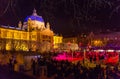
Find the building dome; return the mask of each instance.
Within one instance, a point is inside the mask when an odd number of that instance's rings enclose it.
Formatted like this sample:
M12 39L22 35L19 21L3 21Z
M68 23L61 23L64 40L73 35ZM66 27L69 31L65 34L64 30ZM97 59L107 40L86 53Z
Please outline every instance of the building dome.
M37 15L36 10L34 8L33 13L31 16L27 16L24 21L25 22L29 21L28 20L28 19L35 20L40 22L44 22L43 18L42 17L42 16Z
M30 21L30 23L29 23L31 27L29 28L36 29L40 29L41 30L45 28L45 23L42 17L42 16L37 15L37 13L35 9L34 8L33 13L31 16L27 16L24 21L23 25L23 29L28 29L28 21Z
M43 18L40 16L36 16L32 15L27 17L26 17L24 21L25 22L27 22L30 17L31 20L35 20L40 22L44 22Z

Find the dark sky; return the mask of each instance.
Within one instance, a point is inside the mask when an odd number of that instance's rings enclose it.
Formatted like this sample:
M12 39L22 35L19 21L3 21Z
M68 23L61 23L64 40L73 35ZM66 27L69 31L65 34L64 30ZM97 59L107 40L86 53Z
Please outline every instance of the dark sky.
M119 31L120 25L120 0L0 0L0 24L2 25L6 25L17 26L17 24L20 20L21 21L23 22L25 17L32 14L34 8L36 8L38 15L41 15L45 21L46 22L50 22L51 26L51 27L55 33L63 34L65 36L77 35L83 33L91 32L92 31L94 32L105 31L108 29L112 31Z

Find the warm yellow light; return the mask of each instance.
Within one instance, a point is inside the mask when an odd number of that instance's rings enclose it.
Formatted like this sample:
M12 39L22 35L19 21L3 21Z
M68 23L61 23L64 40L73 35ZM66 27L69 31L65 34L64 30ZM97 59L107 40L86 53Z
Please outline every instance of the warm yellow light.
M63 37L61 36L55 36L53 37L54 43L53 41L54 45L54 48L58 48L58 44L62 43L62 41Z
M100 40L95 40L94 42L94 46L102 46L103 44L104 43Z
M6 44L6 50L11 50L11 46L8 44Z

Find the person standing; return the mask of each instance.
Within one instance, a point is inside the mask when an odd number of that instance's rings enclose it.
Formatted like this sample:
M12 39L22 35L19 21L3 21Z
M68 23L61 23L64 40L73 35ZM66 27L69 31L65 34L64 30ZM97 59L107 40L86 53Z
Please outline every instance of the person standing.
M14 71L19 71L19 69L18 64L16 59L14 59L13 64Z
M12 72L13 70L13 66L12 59L9 59L9 71Z
M36 75L36 63L34 59L32 62L32 69L33 75Z

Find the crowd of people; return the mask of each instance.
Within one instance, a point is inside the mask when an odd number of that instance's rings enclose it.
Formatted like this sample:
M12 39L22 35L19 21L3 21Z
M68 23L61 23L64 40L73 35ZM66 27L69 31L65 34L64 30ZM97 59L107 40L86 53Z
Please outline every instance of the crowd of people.
M34 75L38 75L41 76L42 72L41 72L43 67L45 68L44 73L45 73L47 77L53 77L54 75L54 79L109 79L109 72L113 69L109 69L111 68L107 66L106 68L102 68L100 64L96 65L97 66L93 68L87 67L82 65L83 61L82 64L80 61L75 63L70 62L66 60L67 61L60 61L54 60L50 57L51 58L46 58L42 57L44 58L38 58L37 61L33 60L32 61L32 67L33 73Z
M58 55L53 57L55 58L53 59L60 60L68 60L69 62L70 58L72 58L74 62L74 59L81 60L83 60L85 58L91 62L91 63L94 62L100 61L101 63L108 64L106 63L116 64L117 63L119 59L119 55L118 52L99 52L91 51L88 51L84 52L66 52L58 53Z
M42 56L35 59L31 59L31 70L33 75L35 76L39 76L39 77L43 75L49 77L47 78L54 77L53 79L110 79L111 72L115 71L119 71L116 64L116 68L115 65L113 69L112 69L108 66L110 65L106 65L106 67L102 67L100 62L98 65L97 63L95 67L90 67L84 66L84 63L82 59L82 61L72 62L67 60L61 61L54 60L53 57L58 55L58 53L45 53L47 54L43 54L39 55ZM109 59L109 57L113 57L119 54L114 52L109 53L105 52L106 53L100 53L86 52L86 59L87 57L90 61L91 64L92 62L97 60L97 58L98 56L100 61L101 60L105 59L106 55ZM10 71L14 71L15 67L15 66L18 62L14 57L11 59L9 59L9 63L8 63ZM82 57L84 56L83 53L75 52L77 53L73 53L74 58L75 57ZM72 53L68 53L67 57L68 55L72 56ZM96 57L96 60L94 60L94 57ZM93 58L90 58L91 57Z
M104 64L107 63L114 63L114 64L118 62L119 58L119 56L117 52L88 52L87 51L86 56L90 61L90 62L95 61L100 61L104 62ZM113 59L116 58L114 62L114 60L111 59ZM103 60L104 61L102 61L102 60Z

